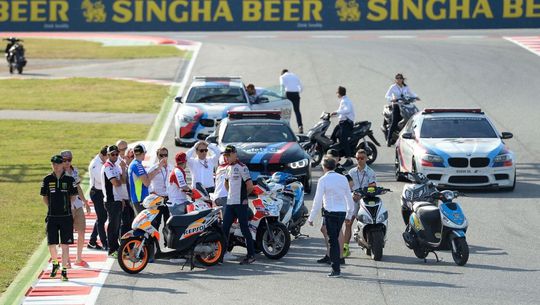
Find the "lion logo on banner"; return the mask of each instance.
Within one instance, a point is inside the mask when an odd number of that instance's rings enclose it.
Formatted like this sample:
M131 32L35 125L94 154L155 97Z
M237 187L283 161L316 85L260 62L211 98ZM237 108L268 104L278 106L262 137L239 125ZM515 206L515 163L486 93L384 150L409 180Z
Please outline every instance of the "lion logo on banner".
M337 14L341 22L348 21L348 22L355 21L359 21L360 19L360 12L359 5L356 0L337 0L335 4L335 7L337 11Z
M97 0L94 4L91 0L83 0L81 5L86 22L95 22L102 23L106 21L106 14L105 7L101 0Z

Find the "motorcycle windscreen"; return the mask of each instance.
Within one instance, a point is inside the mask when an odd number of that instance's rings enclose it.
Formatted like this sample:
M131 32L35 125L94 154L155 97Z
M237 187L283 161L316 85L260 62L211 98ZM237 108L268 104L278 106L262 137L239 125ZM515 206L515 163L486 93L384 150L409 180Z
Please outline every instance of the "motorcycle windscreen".
M416 213L421 221L422 227L418 232L419 237L423 240L432 243L439 243L441 239L441 230L442 226L441 221L440 212L438 208L434 206L424 206L419 209Z

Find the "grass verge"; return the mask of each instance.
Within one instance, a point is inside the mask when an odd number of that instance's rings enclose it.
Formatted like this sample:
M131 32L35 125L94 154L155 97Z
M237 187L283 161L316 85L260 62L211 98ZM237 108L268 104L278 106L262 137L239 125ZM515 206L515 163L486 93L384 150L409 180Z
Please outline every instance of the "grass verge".
M119 46L104 46L99 42L84 41L80 40L53 39L25 38L23 42L26 50L26 56L30 59L125 59L148 58L179 57L183 56L185 51L180 50L174 46L166 45Z
M168 95L169 87L160 85L144 83L126 80L111 80L95 78L72 78L68 79L55 79L51 80L35 79L9 79L1 81L0 96L9 97L0 99L0 109L35 110L51 110L85 112L89 111L96 112L143 113L156 113L160 110L164 97Z
M145 138L149 130L150 126L135 124L77 124L62 122L38 121L3 120L0 124L0 141L1 145L0 156L2 163L0 167L0 221L0 236L0 293L3 293L15 276L26 263L28 259L45 237L45 222L46 208L42 202L39 193L40 185L43 177L51 171L50 162L50 156L64 149L72 149L74 156L74 165L78 167L83 176L86 172L89 161L96 155L102 145L114 143L119 137L131 142Z

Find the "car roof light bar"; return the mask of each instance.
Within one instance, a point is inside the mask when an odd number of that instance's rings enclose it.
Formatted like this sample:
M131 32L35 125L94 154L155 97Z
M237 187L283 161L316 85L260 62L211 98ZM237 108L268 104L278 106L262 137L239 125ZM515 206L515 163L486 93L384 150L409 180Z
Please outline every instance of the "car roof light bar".
M443 113L467 113L484 114L481 109L456 109L442 108L438 109L429 108L425 109L424 109L422 113L424 114Z
M216 77L198 76L194 76L193 79L194 80L214 81L227 81L236 80L241 81L243 77L239 76L230 76Z
M268 111L228 111L228 117L230 120L247 119L269 119L280 120L281 118L281 111L270 110Z

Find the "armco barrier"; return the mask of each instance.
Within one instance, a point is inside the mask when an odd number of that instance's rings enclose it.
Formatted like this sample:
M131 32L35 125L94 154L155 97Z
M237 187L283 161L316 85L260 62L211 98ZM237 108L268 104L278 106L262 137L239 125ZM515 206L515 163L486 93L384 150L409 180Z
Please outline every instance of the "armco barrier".
M540 0L328 0L0 0L0 31L170 31L279 30L356 30L397 29L463 29L486 28L536 28L540 26Z

